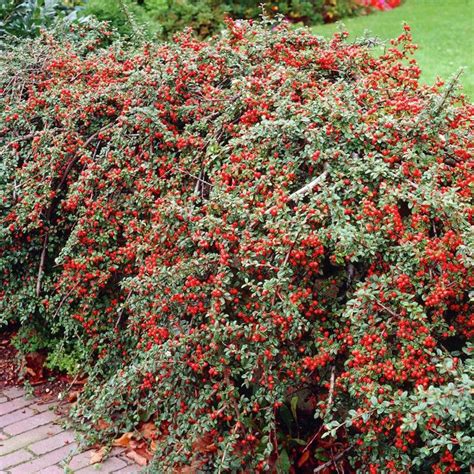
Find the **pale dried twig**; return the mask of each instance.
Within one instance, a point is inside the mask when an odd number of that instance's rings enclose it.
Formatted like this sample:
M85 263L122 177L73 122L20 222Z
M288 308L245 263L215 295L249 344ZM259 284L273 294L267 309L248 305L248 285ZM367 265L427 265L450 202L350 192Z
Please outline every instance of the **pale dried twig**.
M317 473L320 472L335 463L344 456L347 452L351 450L353 446L350 446L343 451L341 452L332 459L324 464L317 467L313 470L313 473Z
M304 186L290 195L289 198L291 200L295 200L300 198L304 196L309 193L312 189L318 185L323 181L324 181L328 174L327 164L325 164L325 169L321 175L320 175L309 183Z

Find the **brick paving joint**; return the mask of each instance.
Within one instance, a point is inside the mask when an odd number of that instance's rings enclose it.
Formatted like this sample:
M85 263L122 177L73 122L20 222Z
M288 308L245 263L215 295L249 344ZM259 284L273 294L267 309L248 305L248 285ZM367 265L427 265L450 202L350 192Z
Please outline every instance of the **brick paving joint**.
M90 461L92 450L82 451L77 444L74 432L64 429L60 423L61 417L52 410L55 404L42 404L32 398L28 398L21 387L13 387L0 391L0 474L42 474L79 473L83 474L110 473L127 473L134 474L140 472L140 467L134 464L124 454L123 450L116 448L111 451L110 455L103 463L96 465L90 465Z

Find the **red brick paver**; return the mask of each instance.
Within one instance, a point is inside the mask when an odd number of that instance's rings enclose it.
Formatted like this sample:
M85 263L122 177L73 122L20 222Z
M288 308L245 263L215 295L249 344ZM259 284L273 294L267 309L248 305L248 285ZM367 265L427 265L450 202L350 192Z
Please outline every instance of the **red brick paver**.
M44 404L34 399L27 397L23 389L15 387L0 391L0 474L31 474L35 473L48 474L74 473L89 474L106 473L123 474L127 473L134 474L140 472L140 468L124 455L123 450L114 447L107 459L101 464L90 465L90 461L92 450L83 451L77 444L73 432L65 430L61 424L61 417L53 411L54 403Z

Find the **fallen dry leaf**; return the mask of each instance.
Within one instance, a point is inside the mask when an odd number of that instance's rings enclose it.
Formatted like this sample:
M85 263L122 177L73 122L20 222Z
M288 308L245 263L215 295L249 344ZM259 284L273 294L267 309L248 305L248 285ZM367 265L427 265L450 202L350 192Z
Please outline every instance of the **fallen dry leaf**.
M87 383L88 377L85 377L85 378L73 381L72 385L85 385L86 381Z
M298 461L297 465L299 468L303 466L308 460L310 456L310 454L308 450L304 452Z
M196 440L193 444L193 450L202 454L213 452L216 450L216 446L213 442L213 437L207 433Z
M140 432L143 438L148 439L153 439L155 434L157 430L156 425L152 422L147 422L142 425L140 429Z
M130 444L133 434L132 432L129 432L125 433L121 436L113 441L113 446L120 447L128 447Z
M127 452L126 455L128 458L132 460L136 463L141 466L145 466L147 463L148 462L146 458L135 451L132 450L132 451Z
M107 452L107 447L104 446L97 450L91 454L90 462L91 466L93 464L101 463L104 458Z
M132 438L130 441L129 446L129 448L135 450L133 449L141 448L139 447L143 445L143 442L139 442L135 439Z
M100 420L97 422L96 428L99 430L104 430L108 429L111 425L102 419L98 419Z
M197 460L193 460L191 464L192 465L182 466L177 468L176 467L172 474L197 474L201 468L203 464L203 461Z
M26 374L30 375L34 377L36 376L36 372L32 369L28 367L26 367L26 371L25 369Z
M25 355L25 373L30 376L30 382L34 383L35 382L44 380L44 370L45 372L44 364L46 360L46 355L38 352L32 352Z
M79 391L73 391L69 393L68 397L68 401L69 403L73 403L78 400L77 399L79 395Z
M136 453L143 457L148 461L152 459L153 456L151 452L149 451L147 446L146 443L143 443L143 445L133 450L136 452Z

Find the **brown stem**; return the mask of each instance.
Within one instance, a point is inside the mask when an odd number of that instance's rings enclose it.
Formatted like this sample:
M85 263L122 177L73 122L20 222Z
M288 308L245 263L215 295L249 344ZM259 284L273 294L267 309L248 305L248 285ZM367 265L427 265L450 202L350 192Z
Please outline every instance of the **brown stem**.
M49 229L48 229L45 234L43 242L43 246L40 259L40 263L37 277L36 288L36 296L39 297L41 292L41 286L45 263L47 251L47 246L49 238Z
M317 473L334 464L340 459L349 451L351 450L353 446L350 446L343 451L341 452L332 459L324 464L317 467L313 470L313 473Z
M327 165L325 163L325 170L319 176L303 187L291 194L289 197L290 200L294 200L302 197L308 193L325 179L328 173L327 169Z
M66 167L66 169L58 186L57 185L57 189L60 189L64 184L70 171L79 158L79 153L76 153L72 159L69 162ZM88 138L86 142L84 143L83 148L87 148L88 145L94 140L96 136L104 130L103 128L102 130L98 131Z
M444 93L440 102L436 108L434 112L435 117L441 111L452 92L456 83L458 82L459 78L464 71L463 69L460 69L456 75L453 78L448 85Z

